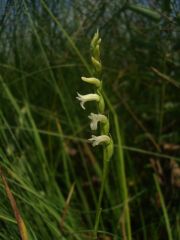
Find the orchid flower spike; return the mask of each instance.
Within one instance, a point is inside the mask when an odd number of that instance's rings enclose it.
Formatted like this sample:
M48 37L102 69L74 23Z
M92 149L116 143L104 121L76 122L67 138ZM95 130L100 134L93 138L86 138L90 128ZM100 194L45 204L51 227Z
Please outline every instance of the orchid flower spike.
M91 78L81 77L82 81L92 84L93 84L97 87L99 88L101 85L101 81L99 79L92 77Z
M76 94L79 96L76 97L80 102L81 107L85 110L84 104L89 101L95 101L99 102L100 100L100 96L97 94L90 94L82 95L78 93Z
M101 122L105 124L106 123L108 123L108 120L106 116L102 114L97 114L91 113L88 117L91 121L90 126L91 130L97 130L98 121L99 122Z
M101 144L109 144L111 141L110 137L106 135L102 135L98 136L92 135L93 136L89 139L88 139L92 144L93 148L95 146L97 146Z

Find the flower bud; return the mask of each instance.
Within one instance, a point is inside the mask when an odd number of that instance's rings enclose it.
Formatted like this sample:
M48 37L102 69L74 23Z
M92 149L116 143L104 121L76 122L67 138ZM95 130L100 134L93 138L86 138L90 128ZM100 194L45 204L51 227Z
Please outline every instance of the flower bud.
M100 61L100 46L98 45L96 45L93 50L93 53L92 54L96 60Z
M92 49L96 46L99 41L99 32L98 29L96 33L95 33L91 42L91 47Z
M92 62L97 72L101 72L102 68L102 64L92 56L91 59Z
M101 81L98 79L93 77L91 78L81 77L82 80L88 83L93 84L98 88L101 86Z

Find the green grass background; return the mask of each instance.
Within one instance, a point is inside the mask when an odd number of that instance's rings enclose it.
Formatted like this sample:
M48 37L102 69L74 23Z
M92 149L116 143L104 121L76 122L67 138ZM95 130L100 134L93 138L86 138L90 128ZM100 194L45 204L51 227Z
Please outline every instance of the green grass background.
M101 56L103 67L103 85L106 98L106 110L110 119L111 131L115 146L114 154L111 160L103 198L102 211L98 233L98 239L108 240L153 239L180 239L179 206L179 185L180 171L179 166L180 140L179 136L180 112L179 83L180 69L179 58L180 50L179 39L180 7L178 1L107 1L75 0L71 1L59 0L47 1L41 0L31 1L24 0L11 2L2 16L0 35L1 39L0 54L0 165L16 201L18 209L25 223L30 240L82 239L93 239L96 209L102 174L102 148L92 148L87 141L91 134L89 126L88 113L95 110L93 104L87 104L87 110L83 111L75 98L77 91L83 94L91 92L89 86L81 81L80 76L90 76L91 69L90 60L90 40L98 28L102 39ZM0 240L20 239L18 226L5 191L4 184L0 180ZM131 222L127 223L126 208L128 203ZM131 234L127 233L131 224Z

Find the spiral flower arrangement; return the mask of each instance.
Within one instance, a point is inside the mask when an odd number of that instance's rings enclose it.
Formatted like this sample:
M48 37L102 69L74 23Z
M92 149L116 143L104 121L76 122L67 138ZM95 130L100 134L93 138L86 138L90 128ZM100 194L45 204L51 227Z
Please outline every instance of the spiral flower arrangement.
M111 159L113 152L113 141L111 136L109 132L109 120L105 113L105 105L103 95L102 82L101 78L102 66L100 58L100 47L101 39L99 36L99 32L97 31L94 36L91 42L91 59L93 71L93 76L87 77L81 77L82 81L83 81L94 86L94 92L89 94L83 95L77 93L78 96L76 97L80 102L81 107L85 110L85 103L90 101L94 101L97 106L97 113L91 113L88 117L90 120L90 127L92 131L97 131L99 126L100 136L93 135L87 140L91 143L93 147L101 145L103 146L103 171L100 191L97 206L96 216L94 229L95 233L95 239L97 239L97 235L100 218L102 208L101 208L104 189L105 187L105 183L108 171L109 160Z
M104 100L102 92L102 80L99 79L102 71L102 66L100 58L100 47L101 39L99 36L99 32L97 31L94 36L91 42L91 58L94 76L88 77L81 77L82 81L83 81L94 86L95 90L94 92L89 94L83 95L77 93L78 96L76 97L80 102L81 107L85 110L85 103L89 101L95 101L97 105L98 113L92 113L87 117L91 120L90 125L91 130L94 131L98 130L98 125L100 128L100 132L101 134L99 136L93 135L88 140L92 143L92 147L100 145L103 145L104 149L104 159L105 161L109 161L113 153L113 142L111 137L109 133L109 121L108 117L104 114L105 107Z

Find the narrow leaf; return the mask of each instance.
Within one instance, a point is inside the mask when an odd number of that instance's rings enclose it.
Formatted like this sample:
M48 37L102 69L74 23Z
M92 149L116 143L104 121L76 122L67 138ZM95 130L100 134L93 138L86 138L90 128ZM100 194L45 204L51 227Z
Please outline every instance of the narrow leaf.
M9 187L5 177L3 173L1 167L0 169L0 173L2 180L3 184L5 188L6 193L10 203L16 219L18 225L19 231L21 238L21 240L28 240L28 236L26 227L24 222L17 207L15 199Z
M157 12L151 9L143 7L144 6L132 4L130 5L128 5L127 8L146 17L150 18L155 21L160 21L161 17L161 15Z

